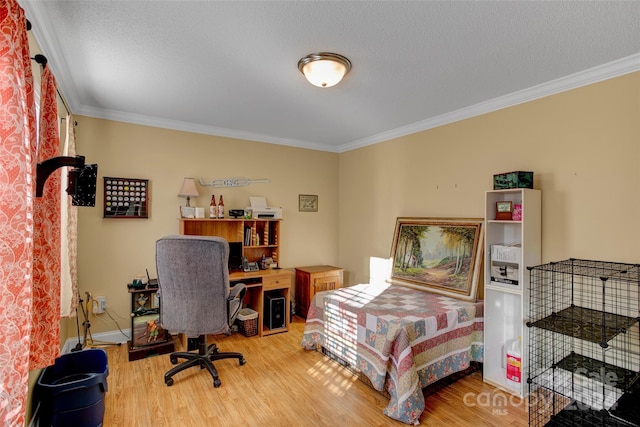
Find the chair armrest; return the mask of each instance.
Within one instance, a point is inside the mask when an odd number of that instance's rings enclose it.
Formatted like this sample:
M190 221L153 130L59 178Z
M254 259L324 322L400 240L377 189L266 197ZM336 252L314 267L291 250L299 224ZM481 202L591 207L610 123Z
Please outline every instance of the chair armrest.
M243 299L246 292L246 285L243 283L238 283L232 287L230 291L229 298L228 296L228 301L232 301L237 298L241 300Z
M242 307L242 302L246 293L247 289L245 283L238 283L231 288L229 296L227 299L228 323L230 327L234 322L239 312Z

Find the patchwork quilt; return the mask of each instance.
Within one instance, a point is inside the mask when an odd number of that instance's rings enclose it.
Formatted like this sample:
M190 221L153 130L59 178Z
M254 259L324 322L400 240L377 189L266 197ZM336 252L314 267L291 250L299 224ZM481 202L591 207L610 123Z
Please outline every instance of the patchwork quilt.
M396 285L382 284L353 286L315 294L310 305L301 346L309 350L322 347L368 378L376 390L389 393L390 401L384 412L387 416L408 424L419 424L419 418L425 406L422 388L438 380L468 368L471 361L483 362L483 302L471 303L440 295Z

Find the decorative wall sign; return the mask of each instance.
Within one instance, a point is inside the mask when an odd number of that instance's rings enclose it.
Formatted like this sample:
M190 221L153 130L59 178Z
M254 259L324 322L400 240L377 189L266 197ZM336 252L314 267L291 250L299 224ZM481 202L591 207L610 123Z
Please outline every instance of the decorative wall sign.
M299 194L299 212L318 212L318 195L309 195Z
M149 204L149 181L145 179L127 178L104 177L104 218L148 218Z
M201 177L199 177L198 180L201 186L224 187L234 187L245 186L249 185L253 183L268 183L271 181L268 179L257 179L253 180L245 177L223 178L206 181Z

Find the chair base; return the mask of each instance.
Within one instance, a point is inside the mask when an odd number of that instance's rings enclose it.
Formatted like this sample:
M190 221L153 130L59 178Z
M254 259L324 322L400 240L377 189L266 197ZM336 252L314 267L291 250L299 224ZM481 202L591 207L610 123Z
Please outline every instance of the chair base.
M166 385L170 386L174 384L173 376L178 373L190 367L198 366L202 369L207 369L213 378L213 384L215 388L220 387L221 383L216 369L212 362L216 360L232 358L237 358L241 367L247 361L241 353L233 352L220 352L215 343L208 346L206 344L206 336L200 335L198 345L198 353L190 352L174 352L170 354L170 360L172 364L177 364L179 359L185 359L185 361L174 367L165 373L164 380Z

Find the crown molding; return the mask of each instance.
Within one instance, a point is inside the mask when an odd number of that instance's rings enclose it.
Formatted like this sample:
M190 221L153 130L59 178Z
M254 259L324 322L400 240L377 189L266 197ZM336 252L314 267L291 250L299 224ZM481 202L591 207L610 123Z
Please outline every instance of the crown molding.
M302 141L275 137L261 134L238 130L203 125L195 123L175 120L162 119L154 117L112 110L100 109L81 105L77 110L76 114L108 120L186 132L251 141L309 149L321 151L337 152L337 147L330 145L319 144L308 141Z
M371 145L412 134L470 118L531 101L595 83L635 72L640 70L640 53L639 53L567 76L490 100L467 107L382 133L350 142L339 146L337 151L340 153Z
M18 2L25 11L25 14L32 24L31 32L37 43L40 49L48 59L47 63L55 77L58 90L73 113L77 110L79 97L73 80L67 71L71 69L64 59L64 57L58 47L60 45L54 31L50 28L52 24L51 20L41 13L45 8L33 6L34 1L18 0Z
M187 122L162 119L146 116L81 106L77 109L79 114L105 119L168 129L274 144L321 151L341 153L427 130L514 106L606 80L635 72L640 70L640 53L576 73L509 94L454 111L430 118L405 126L337 146L316 143L308 141L284 139L271 136L243 131L208 126Z

